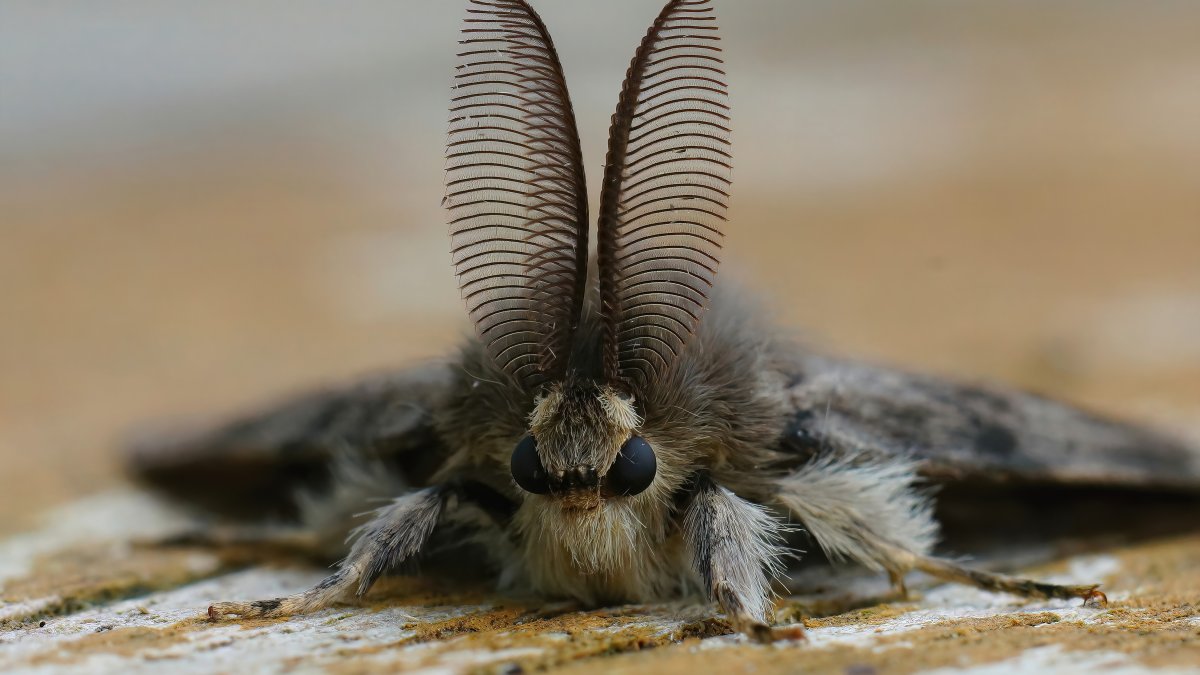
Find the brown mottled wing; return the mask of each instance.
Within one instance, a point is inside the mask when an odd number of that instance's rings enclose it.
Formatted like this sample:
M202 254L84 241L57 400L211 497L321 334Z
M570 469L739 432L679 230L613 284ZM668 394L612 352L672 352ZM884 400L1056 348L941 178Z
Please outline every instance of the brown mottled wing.
M1200 490L1200 449L1162 433L1102 417L1036 395L994 387L975 386L848 361L807 356L790 390L795 413L783 445L801 453L822 449L908 454L924 461L925 474L939 481L1165 487Z
M668 369L699 323L716 274L731 180L729 108L716 23L709 0L673 0L666 5L635 52L612 121L598 224L598 257L601 309L604 319L604 370L608 381L624 380L643 388Z
M550 37L536 13L523 0L472 0L463 30L462 49L454 78L447 148L445 204L449 210L452 259L468 312L489 354L506 371L531 387L562 373L580 315L587 274L587 203L583 167L575 120L559 60Z
M128 469L136 478L181 499L221 513L256 516L291 515L298 488L321 488L331 477L331 462L350 453L378 461L411 485L421 485L445 454L433 427L432 411L452 387L452 371L446 366L428 366L375 377L341 387L304 394L226 422L189 430L169 427L160 432L143 433L132 442L127 454Z

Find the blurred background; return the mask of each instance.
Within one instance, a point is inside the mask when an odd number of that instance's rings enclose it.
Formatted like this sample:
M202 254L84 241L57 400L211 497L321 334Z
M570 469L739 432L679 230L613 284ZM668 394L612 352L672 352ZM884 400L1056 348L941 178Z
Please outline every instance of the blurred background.
M448 262L440 173L448 85L463 2L440 0L209 0L205 2L5 0L0 6L0 533L21 529L46 507L118 483L117 439L137 425L165 417L230 411L289 391L442 354L468 328ZM735 193L726 274L768 295L781 322L828 350L951 375L1012 383L1191 434L1200 427L1200 4L1168 1L728 0L719 4L735 109ZM537 5L557 41L575 103L595 201L608 121L629 56L660 6L658 0L544 0Z

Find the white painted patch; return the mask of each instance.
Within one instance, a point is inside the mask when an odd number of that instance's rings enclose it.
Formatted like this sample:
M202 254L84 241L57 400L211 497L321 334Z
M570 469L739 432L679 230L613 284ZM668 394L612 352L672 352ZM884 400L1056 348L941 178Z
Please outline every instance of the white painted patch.
M277 624L244 627L237 623L201 624L160 645L150 643L135 655L103 654L78 655L69 649L71 643L99 631L140 628L161 629L183 621L201 618L211 601L278 597L306 589L324 577L324 570L254 568L49 620L45 626L15 625L0 631L0 670L53 674L79 671L120 673L313 672L344 660L346 650L389 646L413 633L402 627L413 621L439 621L489 610L491 605L447 607L390 607L374 611L351 607L333 608ZM11 574L20 574L38 556L85 541L109 542L118 547L131 536L158 537L184 526L187 520L144 494L127 492L102 495L59 510L47 517L44 530L0 542L0 565ZM880 637L900 635L941 622L1050 611L1064 621L1091 622L1105 610L1083 607L1077 601L1051 600L1028 602L1015 597L949 584L934 586L923 594L917 608L881 623L809 629L807 641L774 645L772 649L812 650L838 645L872 647ZM454 648L455 643L468 644L468 638L462 637L354 655L356 660L369 666L412 668L431 675L457 673L541 653L536 647L494 652ZM1087 659L1050 649L1029 651L1001 664L976 668L980 673L1037 672L1051 666L1058 672L1083 672L1099 666L1131 667L1127 661L1112 661L1109 655L1089 655ZM812 569L798 576L804 579L829 589L828 594L876 595L885 591L886 583L880 576L851 570ZM709 607L680 603L629 608L639 619L634 626L664 635L678 630L686 621L707 615ZM1061 583L1100 581L1120 570L1119 560L1111 555L1086 555L1071 560L1066 571L1050 580ZM694 647L699 651L748 644L742 635L707 638ZM20 616L57 601L48 598L3 607L0 615ZM548 633L548 644L568 637ZM915 578L914 589L930 581ZM62 654L63 664L52 662Z
M458 673L471 667L507 661L523 657L536 656L540 654L545 650L533 648L512 648L510 649L493 651L473 650L465 650L446 654L441 657L441 665L433 669L415 671L419 672L427 672Z
M132 490L118 490L88 497L49 511L42 517L43 525L40 529L0 541L0 584L12 578L28 574L35 559L42 555L81 544L91 544L105 542L123 542L139 538L151 538L182 530L189 522L188 517L148 493Z
M51 596L43 598L19 602L6 603L0 607L0 623L9 620L22 618L41 611L47 607L51 606L60 601L59 596Z
M179 641L162 647L149 646L132 658L103 654L86 656L70 665L33 669L28 672L77 672L150 673L275 672L291 661L299 662L302 673L306 666L334 662L342 649L389 645L413 633L401 627L412 621L439 621L488 610L490 606L471 605L452 608L390 607L373 612L344 606L293 618L282 624L245 628L235 622L214 624L181 634ZM94 632L134 628L165 628L184 620L203 617L209 603L218 600L272 597L297 592L317 583L325 575L320 572L258 568L210 579L170 591L100 607L50 621L42 628L26 626L0 631L0 672L24 668L33 660L64 651L71 642Z
M963 604L950 607L914 610L882 623L831 627L820 627L809 630L809 643L815 647L827 647L836 645L869 646L880 637L904 634L922 628L944 622L991 617L1000 613L993 607L981 607L975 604ZM1049 608L1028 606L1017 609L1009 608L1003 614L1018 614L1044 612Z
M1000 614L1013 615L1053 612L1061 621L1093 621L1103 614L1104 609L1084 606L1077 600L1028 600L1005 594L992 593L968 586L953 584L942 584L925 591L919 603L921 607L881 623L870 625L857 625L813 628L808 631L810 647L824 647L838 645L869 646L882 636L901 634L939 623L990 617ZM1102 580L1119 569L1119 562L1115 557L1102 555L1088 555L1070 560L1068 571L1048 580L1057 583L1083 583ZM864 580L859 580L858 585L865 590L870 585ZM844 591L846 587L839 583L838 588Z

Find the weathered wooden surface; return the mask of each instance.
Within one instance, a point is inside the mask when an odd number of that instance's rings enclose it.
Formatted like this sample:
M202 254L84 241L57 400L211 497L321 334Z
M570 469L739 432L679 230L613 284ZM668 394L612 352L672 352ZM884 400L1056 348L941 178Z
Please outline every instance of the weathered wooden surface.
M96 12L92 2L0 2L0 588L0 670L141 669L255 672L284 664L365 669L403 660L430 666L461 657L460 669L589 653L629 651L664 639L629 634L631 616L570 615L499 638L487 626L509 627L523 609L475 612L493 622L452 624L434 641L401 618L485 601L393 583L370 596L370 607L269 624L212 626L201 619L207 601L300 589L321 573L301 568L258 570L242 554L130 549L128 540L179 523L158 508L121 492L113 439L146 419L237 409L289 391L446 352L465 321L448 262L440 198L447 84L463 2L260 3L128 0ZM1200 431L1200 237L1196 193L1200 135L1198 4L1022 0L1000 3L861 1L721 3L735 103L736 183L729 260L749 285L775 297L781 323L805 326L824 347L922 370L996 379L1167 427ZM1180 667L1195 658L1198 542L1187 537L1029 571L1103 576L1113 602L1108 611L997 598L962 589L925 590L922 601L849 611L810 601L812 644L764 648L742 643L701 622L681 644L571 663L578 668L829 670L836 672L947 667L1053 664L1082 671L1104 662ZM618 82L656 3L539 2L567 65L593 179ZM480 658L481 644L533 650ZM609 642L593 641L584 628L616 625Z
M808 628L808 641L767 646L749 644L703 606L683 604L559 612L531 601L493 596L485 587L455 588L444 582L410 578L388 578L361 603L285 620L211 623L203 611L212 600L268 597L301 590L323 577L321 570L253 556L247 551L164 548L134 543L179 528L187 521L147 496L119 490L77 502L49 513L40 529L0 542L0 672L93 672L364 672L405 669L434 673L517 672L561 667L570 672L804 672L901 673L946 669L986 672L1090 671L1101 666L1200 673L1200 534L1079 556L1023 571L1061 582L1103 581L1111 599L1107 609L1063 601L1025 601L960 587L931 585L915 577L912 600L889 600L883 580L819 568L805 571L796 584L800 594L781 598L777 612L782 621L802 620Z

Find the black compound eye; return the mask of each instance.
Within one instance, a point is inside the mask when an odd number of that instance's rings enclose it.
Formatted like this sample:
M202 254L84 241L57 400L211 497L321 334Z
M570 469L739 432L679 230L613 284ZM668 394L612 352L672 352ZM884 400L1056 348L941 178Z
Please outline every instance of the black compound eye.
M550 490L548 476L540 461L536 448L536 440L530 435L526 435L517 445L512 455L510 466L511 473L516 483L525 491L536 494L547 494Z
M641 493L653 482L656 472L656 457L649 443L641 437L633 436L623 445L614 463L607 473L606 480L609 487L615 493L629 496Z

